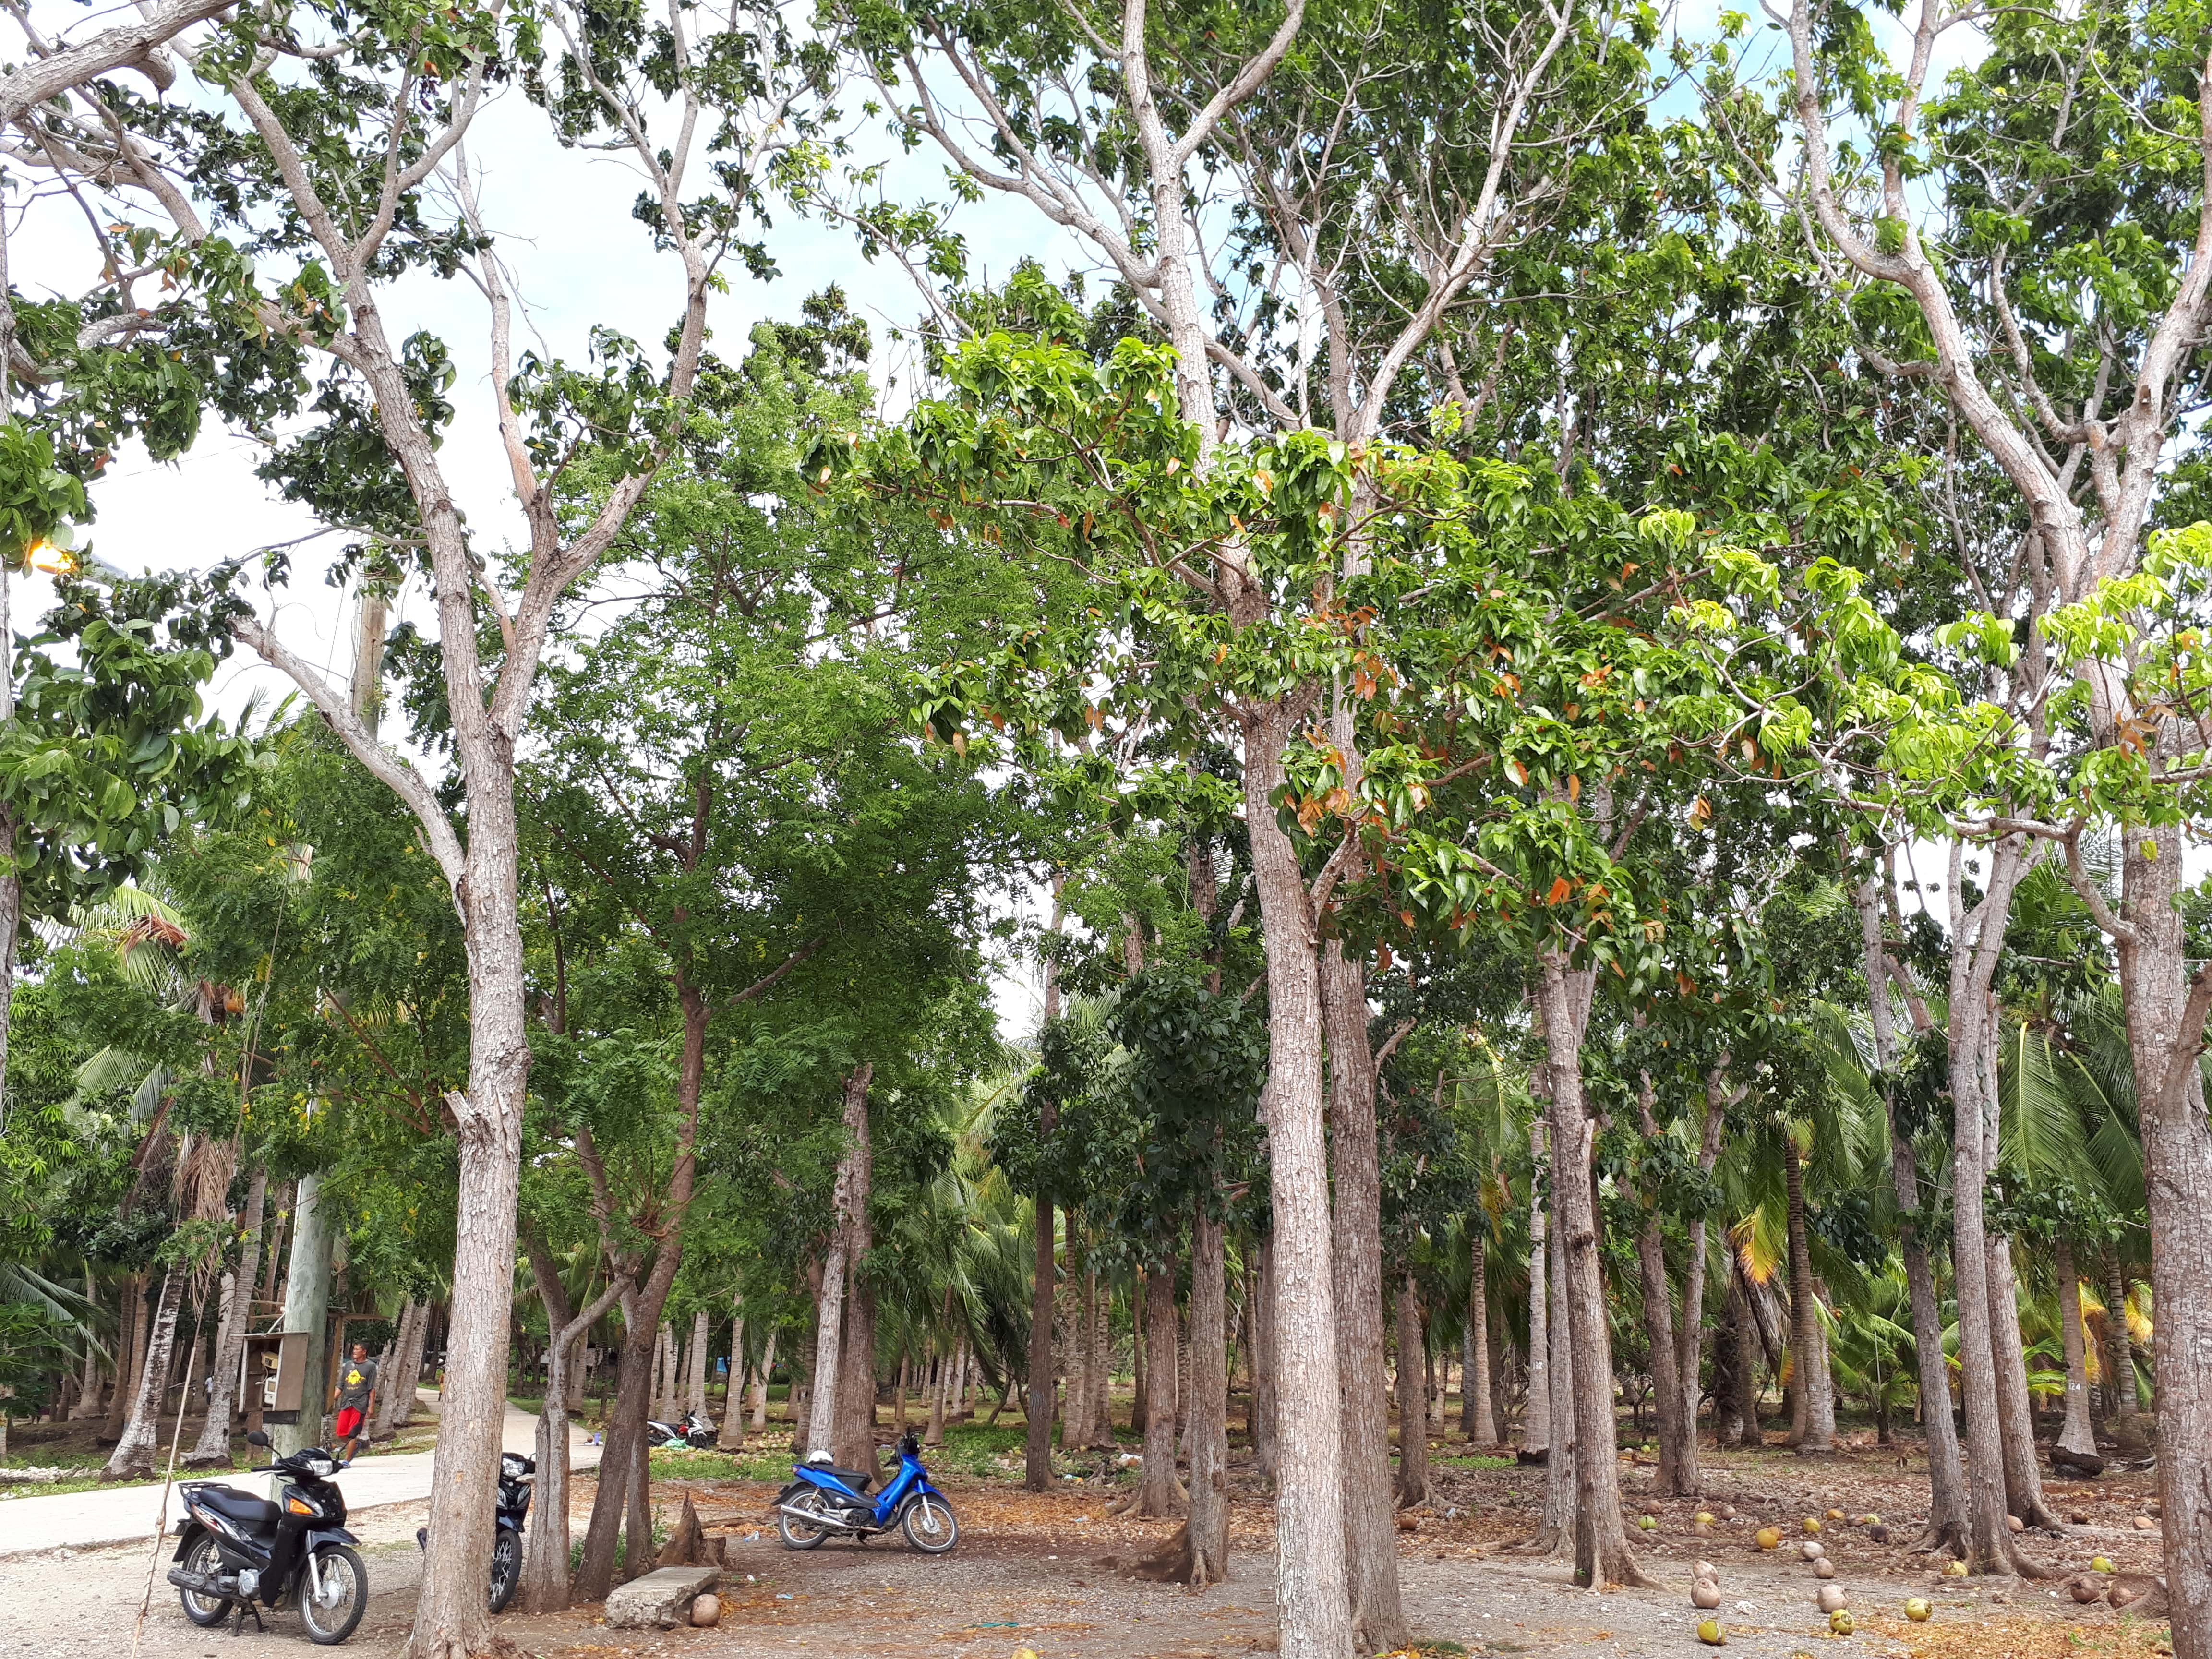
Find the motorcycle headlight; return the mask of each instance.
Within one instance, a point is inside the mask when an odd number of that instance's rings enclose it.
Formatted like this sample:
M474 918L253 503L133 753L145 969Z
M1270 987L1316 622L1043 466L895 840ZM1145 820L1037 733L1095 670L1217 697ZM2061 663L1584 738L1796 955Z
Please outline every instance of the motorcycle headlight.
M301 1465L306 1472L317 1478L325 1478L334 1473L337 1468L336 1463L327 1459L311 1459Z
M522 1461L518 1457L509 1455L501 1456L501 1472L503 1478L511 1480L519 1478L523 1472Z

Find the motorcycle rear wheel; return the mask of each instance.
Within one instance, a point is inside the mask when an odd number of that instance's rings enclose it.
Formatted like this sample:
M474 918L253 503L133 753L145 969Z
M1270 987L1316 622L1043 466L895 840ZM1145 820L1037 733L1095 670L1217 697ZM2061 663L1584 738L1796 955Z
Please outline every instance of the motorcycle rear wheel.
M223 1621L233 1604L229 1598L204 1595L179 1586L179 1600L185 1615L197 1626L211 1628ZM185 1571L212 1577L221 1569L220 1552L214 1536L203 1531L187 1546L179 1565Z
M796 1551L817 1548L827 1535L828 1527L805 1522L789 1513L792 1507L819 1514L823 1511L823 1501L818 1490L810 1487L793 1495L785 1502L790 1507L779 1507L777 1519L779 1534L787 1548Z
M303 1572L298 1592L299 1611L311 1640L320 1646L343 1644L356 1632L365 1613L368 1588L365 1565L357 1552L343 1545L326 1544L316 1548ZM324 1588L324 1599L318 1600L315 1586L318 1568Z

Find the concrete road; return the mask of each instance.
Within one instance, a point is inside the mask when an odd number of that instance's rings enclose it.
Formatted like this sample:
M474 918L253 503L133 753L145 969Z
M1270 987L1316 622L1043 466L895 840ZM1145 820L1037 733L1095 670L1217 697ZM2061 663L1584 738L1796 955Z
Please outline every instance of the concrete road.
M42 1497L16 1497L0 1503L0 1559L61 1547L71 1548L145 1539L154 1535L164 1489L155 1484ZM363 1458L336 1478L350 1511L427 1498L431 1486L433 1455L427 1452ZM529 1454L534 1449L538 1418L508 1405L502 1441L506 1449ZM595 1468L601 1448L586 1443L584 1432L571 1427L571 1468ZM269 1477L239 1474L222 1479L245 1491L261 1492ZM167 1520L172 1527L181 1510L173 1492L168 1497Z

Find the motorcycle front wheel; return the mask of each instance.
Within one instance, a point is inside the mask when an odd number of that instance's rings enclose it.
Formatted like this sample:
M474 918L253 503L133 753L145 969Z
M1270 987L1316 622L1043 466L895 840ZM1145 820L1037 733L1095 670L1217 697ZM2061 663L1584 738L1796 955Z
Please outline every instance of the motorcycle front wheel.
M228 1598L204 1595L180 1587L178 1592L184 1612L195 1625L205 1627L217 1626L226 1617L233 1603ZM221 1570L220 1552L214 1536L201 1531L186 1547L179 1566L187 1572L211 1577Z
M494 1615L502 1612L513 1599L518 1588L521 1566L521 1547L519 1534L501 1527L496 1534L492 1559L489 1605L489 1610Z
M322 1646L343 1643L356 1632L365 1613L368 1588L366 1568L356 1551L343 1545L326 1544L316 1549L304 1569L298 1595L301 1616L312 1641Z
M920 1552L938 1556L952 1550L958 1535L958 1523L951 1508L941 1497L919 1492L902 1509L900 1526L909 1546Z
M817 1514L823 1513L823 1501L817 1489L809 1487L785 1501L789 1507L779 1507L777 1517L778 1531L786 1547L792 1550L810 1550L818 1547L827 1534L827 1528L802 1521L790 1513L790 1509L796 1508Z

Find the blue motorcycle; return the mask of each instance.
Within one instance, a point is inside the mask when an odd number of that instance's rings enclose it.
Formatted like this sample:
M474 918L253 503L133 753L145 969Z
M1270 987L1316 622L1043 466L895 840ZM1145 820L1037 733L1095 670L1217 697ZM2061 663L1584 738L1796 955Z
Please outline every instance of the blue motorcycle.
M931 1485L920 1458L917 1437L910 1431L896 1443L900 1468L873 1498L866 1495L873 1480L864 1471L838 1467L826 1461L811 1461L795 1467L793 1481L779 1493L776 1502L777 1528L785 1547L793 1550L813 1550L832 1534L862 1538L898 1528L914 1549L937 1556L951 1550L959 1536L957 1518L944 1495Z

